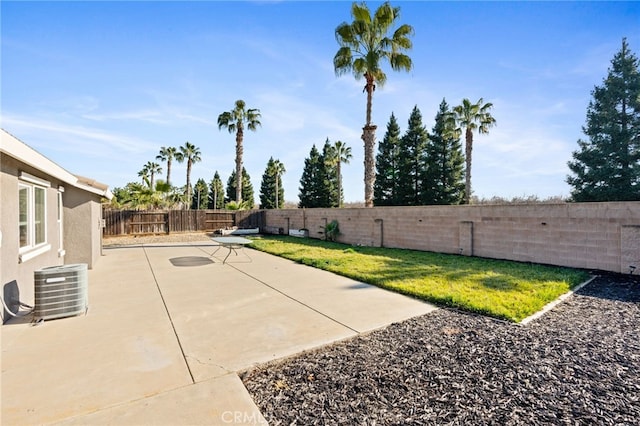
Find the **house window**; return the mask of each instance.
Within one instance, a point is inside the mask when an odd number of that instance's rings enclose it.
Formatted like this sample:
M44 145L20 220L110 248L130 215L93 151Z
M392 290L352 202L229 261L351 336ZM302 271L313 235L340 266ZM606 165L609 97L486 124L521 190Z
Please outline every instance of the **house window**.
M47 210L46 195L46 189L50 183L23 173L20 175L19 192L19 229L20 261L24 261L50 249L50 245L47 244L47 231L46 214Z
M25 247L29 245L29 198L30 187L24 185L20 185L19 190L19 226L20 248Z

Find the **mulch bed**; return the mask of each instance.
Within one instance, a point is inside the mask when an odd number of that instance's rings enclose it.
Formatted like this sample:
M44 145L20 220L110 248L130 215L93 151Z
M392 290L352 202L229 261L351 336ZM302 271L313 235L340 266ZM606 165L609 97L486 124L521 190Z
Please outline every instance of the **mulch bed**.
M640 417L640 280L635 277L611 274L601 276L539 319L525 326L507 323L482 316L443 309L346 341L253 369L241 375L245 385L270 425L362 425L483 424L506 425L563 424L638 424Z

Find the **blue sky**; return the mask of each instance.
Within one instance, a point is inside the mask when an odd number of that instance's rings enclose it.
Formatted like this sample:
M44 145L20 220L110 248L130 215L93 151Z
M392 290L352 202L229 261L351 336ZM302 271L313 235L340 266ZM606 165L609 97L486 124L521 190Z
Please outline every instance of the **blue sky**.
M326 139L345 141L354 151L351 163L342 167L346 202L364 200L362 128L365 118L364 83L349 75L336 78L331 61L338 48L333 31L342 21L350 21L350 2L257 1L253 2L1 2L1 126L72 173L87 176L116 187L138 180L137 172L156 156L161 146L179 146L188 141L201 148L202 161L193 166L192 179L210 181L217 169L225 183L234 168L235 136L217 129L217 117L240 99L262 112L262 127L256 132L246 132L244 162L257 195L269 156L283 161L287 171L283 178L286 200L297 201L304 161L314 143L320 148ZM497 126L487 135L475 136L472 174L474 193L480 197L536 195L543 197L569 194L566 164L577 147L593 87L601 84L624 36L637 56L640 51L640 2L402 2L391 2L401 8L401 22L414 26L413 70L408 73L387 71L388 83L373 94L373 122L378 125L377 140L383 137L390 114L394 112L404 133L411 109L417 104L429 131L441 99L454 106L464 98L493 102ZM171 173L174 185L185 185L186 166L175 164ZM381 3L369 2L371 10Z

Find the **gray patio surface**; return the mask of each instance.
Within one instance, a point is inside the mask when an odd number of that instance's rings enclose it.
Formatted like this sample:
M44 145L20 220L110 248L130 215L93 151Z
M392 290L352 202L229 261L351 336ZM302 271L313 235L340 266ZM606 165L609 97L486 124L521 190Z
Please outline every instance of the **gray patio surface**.
M225 248L209 257L216 247L206 243L161 244L103 250L104 255L89 275L89 310L87 315L47 321L37 327L15 319L1 328L2 362L1 425L46 424L85 425L204 424L266 424L236 373L252 366L321 346L432 311L433 305L250 249L232 254L224 265Z

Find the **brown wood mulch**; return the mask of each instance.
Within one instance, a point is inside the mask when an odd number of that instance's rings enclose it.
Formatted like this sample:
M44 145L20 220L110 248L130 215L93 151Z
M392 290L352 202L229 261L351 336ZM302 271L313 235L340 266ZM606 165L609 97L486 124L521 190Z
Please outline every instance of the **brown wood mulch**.
M640 279L631 276L604 274L540 318L525 326L507 323L482 316L443 309L346 341L253 369L241 374L244 383L270 425L428 425L439 424L472 425L600 424L640 424Z

